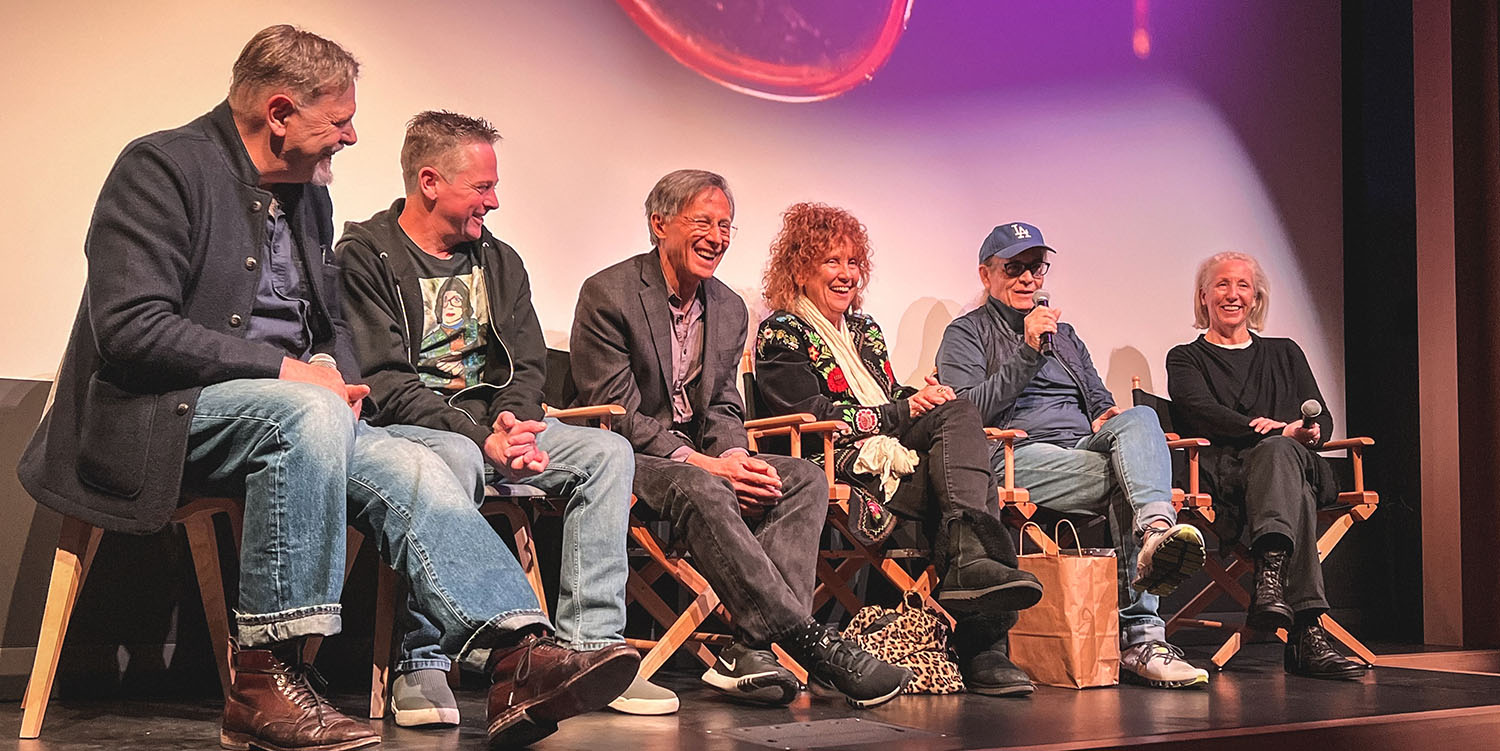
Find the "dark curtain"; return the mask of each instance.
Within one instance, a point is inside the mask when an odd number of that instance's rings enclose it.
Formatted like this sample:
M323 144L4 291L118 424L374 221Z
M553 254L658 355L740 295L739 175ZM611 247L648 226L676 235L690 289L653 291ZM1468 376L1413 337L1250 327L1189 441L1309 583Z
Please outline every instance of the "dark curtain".
M1495 2L1456 0L1452 5L1455 250L1457 286L1461 488L1464 640L1469 647L1500 647L1500 618L1495 617L1494 605L1500 602L1500 569L1495 551L1500 547L1500 13Z

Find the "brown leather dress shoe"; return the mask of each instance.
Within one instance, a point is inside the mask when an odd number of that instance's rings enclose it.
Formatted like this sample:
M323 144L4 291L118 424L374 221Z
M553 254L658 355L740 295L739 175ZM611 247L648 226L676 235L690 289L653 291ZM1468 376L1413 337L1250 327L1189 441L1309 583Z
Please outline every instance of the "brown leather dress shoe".
M366 725L341 714L315 691L309 680L310 665L288 666L267 649L240 649L234 656L236 675L225 704L221 727L221 747L235 751L346 751L380 743L381 738Z
M627 688L636 674L640 660L637 650L622 643L590 651L575 651L559 645L553 638L528 635L518 646L495 650L489 661L493 684L488 693L489 747L493 749L523 747L553 733L561 720L604 707Z

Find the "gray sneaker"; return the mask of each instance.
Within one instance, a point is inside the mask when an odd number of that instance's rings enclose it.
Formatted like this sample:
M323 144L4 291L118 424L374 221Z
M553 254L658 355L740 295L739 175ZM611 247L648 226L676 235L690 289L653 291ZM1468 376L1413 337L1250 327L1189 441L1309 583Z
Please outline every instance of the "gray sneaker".
M637 675L621 695L609 703L609 708L622 713L637 715L663 715L676 713L679 708L679 700L676 694L670 690L652 683Z
M421 669L398 675L391 683L391 703L395 722L401 727L430 726L455 726L459 724L460 718L457 702L448 684L446 671L434 669Z
M1209 679L1207 672L1188 663L1181 649L1166 642L1154 640L1132 645L1121 652L1121 678L1127 681L1159 688L1184 688L1205 686Z
M1132 584L1135 589L1146 591L1159 596L1169 595L1184 581L1202 568L1205 558L1205 542L1201 532L1189 524L1177 524L1170 527L1159 528L1155 527L1149 528L1142 534L1142 547L1137 562L1136 577Z

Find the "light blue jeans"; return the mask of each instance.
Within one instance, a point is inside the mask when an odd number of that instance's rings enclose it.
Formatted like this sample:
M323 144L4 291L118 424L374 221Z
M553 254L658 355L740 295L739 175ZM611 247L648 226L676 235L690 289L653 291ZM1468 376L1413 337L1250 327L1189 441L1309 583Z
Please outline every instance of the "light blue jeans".
M198 492L243 493L245 500L235 634L241 647L258 647L308 635L332 635L341 631L340 597L344 568L347 523L376 543L383 559L409 581L415 604L437 624L439 649L451 656L500 643L508 632L530 626L549 626L518 564L475 509L471 499L437 455L408 440L355 420L348 406L328 389L300 382L260 379L230 381L203 388L190 424L184 486Z
M1109 515L1119 570L1120 639L1122 648L1152 640L1165 640L1165 624L1158 614L1158 596L1132 588L1142 531L1154 521L1175 523L1176 515L1171 503L1171 459L1156 413L1147 407L1133 407L1108 420L1097 433L1081 438L1073 449L1045 443L1029 443L1015 448L1015 483L1028 490L1033 503L1063 514ZM997 473L1004 468L1003 452L995 450L991 457Z
M626 618L625 588L628 573L626 549L630 497L636 462L629 441L616 433L546 419L547 428L538 435L538 446L550 456L547 470L516 483L533 486L565 501L562 535L562 554L557 611L554 615L558 640L574 650L587 651L622 642ZM390 426L389 432L421 441L441 457L476 504L482 501L487 466L479 449L469 438L450 432L435 440L431 431L405 426ZM397 673L423 669L449 670L449 658L437 647L439 631L415 606L397 615L403 632L401 658L396 667Z

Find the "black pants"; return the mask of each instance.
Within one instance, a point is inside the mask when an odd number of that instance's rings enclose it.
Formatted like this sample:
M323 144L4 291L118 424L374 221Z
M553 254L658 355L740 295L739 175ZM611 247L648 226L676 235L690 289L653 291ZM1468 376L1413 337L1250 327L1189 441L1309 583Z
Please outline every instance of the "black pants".
M928 525L961 516L974 523L990 557L1014 568L1017 564L1014 542L1000 520L996 481L990 466L990 450L977 409L970 401L957 399L943 403L910 423L897 437L903 445L917 452L920 460L916 470L902 481L889 504L892 511L906 517L924 520ZM863 483L869 483L868 477L850 479Z
M1264 543L1267 535L1280 535L1290 541L1291 547L1283 574L1285 602L1295 612L1327 609L1321 566L1317 550L1317 501L1311 485L1318 457L1309 449L1289 437L1273 435L1244 452L1246 526L1244 536L1253 548Z
M638 455L633 489L637 497L670 522L675 534L682 535L694 557L695 566L713 588L733 618L738 640L753 648L767 648L774 639L807 622L811 613L819 539L827 517L829 498L826 477L817 466L805 460L764 454L758 456L776 468L782 483L782 501L759 519L744 518L730 482L692 465L668 459Z

